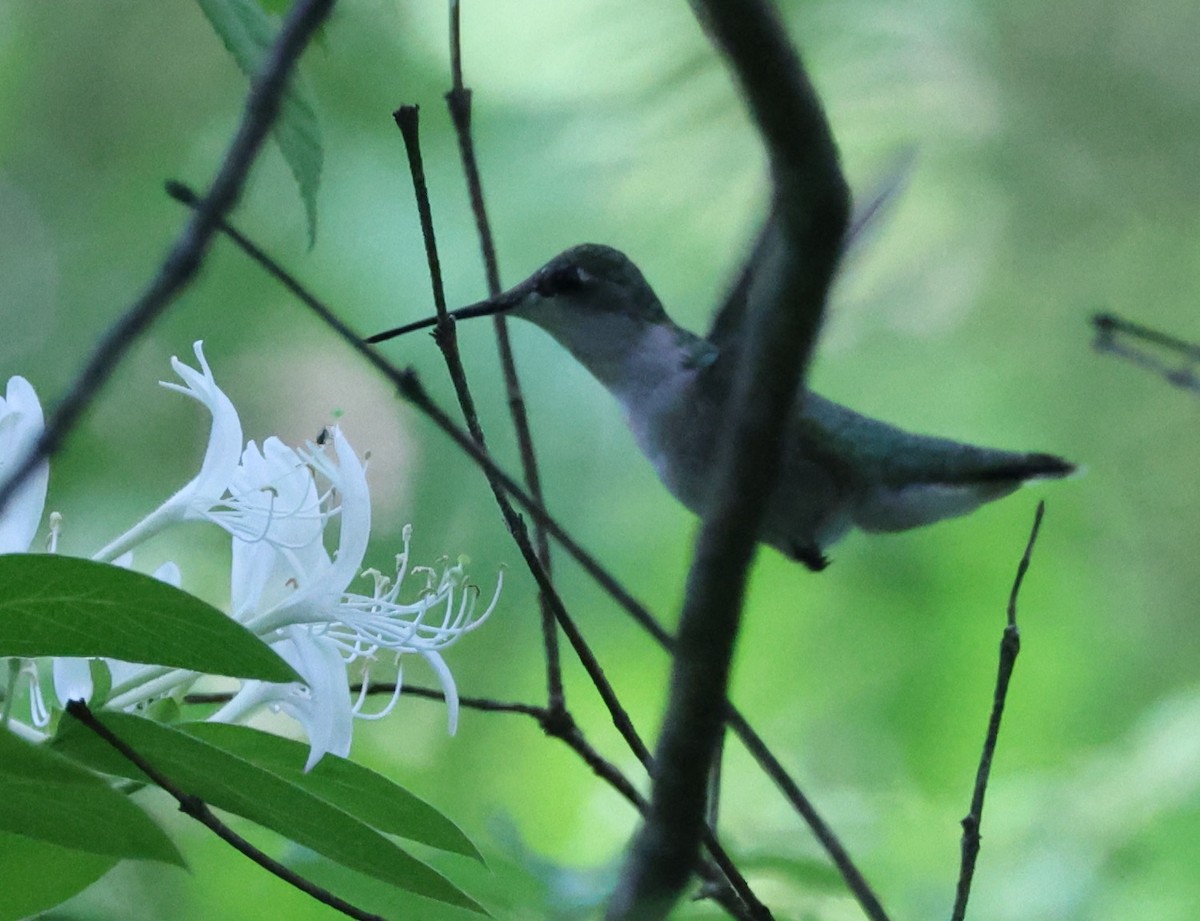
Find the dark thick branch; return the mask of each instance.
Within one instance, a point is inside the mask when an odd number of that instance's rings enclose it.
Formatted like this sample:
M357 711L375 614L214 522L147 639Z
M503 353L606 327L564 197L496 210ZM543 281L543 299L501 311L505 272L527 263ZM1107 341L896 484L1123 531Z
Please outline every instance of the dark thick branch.
M130 347L193 280L223 216L234 207L239 198L247 176L276 117L293 68L311 38L332 9L334 0L299 0L290 11L269 54L248 95L240 124L208 194L201 200L149 285L118 321L110 327L48 421L38 442L0 487L0 511L35 468L55 451L100 391Z
M608 919L656 919L666 915L690 877L702 831L708 778L725 719L729 670L738 631L747 571L756 546L758 529L775 482L786 425L816 336L849 216L849 195L825 115L774 8L761 0L697 0L693 3L716 45L725 53L767 147L783 245L755 270L758 275L747 316L750 325L725 416L725 439L689 579L677 642L667 714L657 750L650 816L636 838L608 913Z

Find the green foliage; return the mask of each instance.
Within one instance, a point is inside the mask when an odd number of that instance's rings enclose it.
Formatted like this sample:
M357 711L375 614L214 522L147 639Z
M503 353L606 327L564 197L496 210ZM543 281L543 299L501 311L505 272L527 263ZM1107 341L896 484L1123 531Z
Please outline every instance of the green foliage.
M110 855L91 853L30 838L24 835L0 831L0 904L0 921L17 921L58 905L85 889L118 863L118 858Z
M1200 195L1196 3L1179 0L879 4L818 1L784 3L857 190L912 144L918 157L898 207L839 280L814 373L817 392L911 429L1063 454L1089 468L1072 482L1029 488L969 518L898 536L852 536L818 579L768 551L760 552L739 646L733 695L844 839L897 918L948 917L963 818L991 698L1003 606L1037 498L1048 499L1046 524L1021 601L1022 644L988 798L973 918L1192 921L1200 902L1198 714L1147 735L1165 700L1198 707L1200 499L1195 398L1088 346L1090 311L1114 309L1191 339L1200 338L1195 203ZM474 96L473 122L504 281L511 283L575 242L611 243L634 256L678 322L700 331L750 243L764 203L760 149L727 76L682 3L522 1L463 5L464 65ZM1 371L29 376L52 402L141 283L181 217L159 194L163 175L213 169L244 99L245 84L195 7L130 3L117 24L106 5L7 0L0 30L0 298L6 322ZM417 101L450 306L484 297L476 240L440 95L447 90L444 4L339 4L328 49L305 60L319 99L327 163L321 178L321 245L306 253L293 176L280 156L260 161L235 220L361 331L374 331L429 313L423 249L390 110ZM219 242L198 282L137 350L154 374L198 336L239 375L227 383L249 433L312 437L336 405L369 446L377 516L371 562L387 571L400 526L412 521L421 555L471 553L479 572L516 558L478 472L249 262ZM537 854L582 871L611 863L638 819L577 760L518 717L466 712L452 741L435 704L401 699L397 720L356 727L355 756L451 812L487 855L489 871L456 857L454 880L505 918L548 918L542 887L511 866L511 845L487 833L498 810L510 815ZM653 477L609 397L541 332L511 323L549 502L559 518L668 624L679 608L695 524ZM55 463L50 506L126 519L194 473L194 450L162 450L131 477L142 445L201 445L191 418L152 410L153 379L132 365L121 369ZM265 904L290 921L328 921L332 916L198 831L183 848L196 873L138 860L63 908L60 916L98 921L260 921ZM763 858L817 861L809 835L735 744L728 746L721 833L778 918L858 918L846 899L788 904L774 884L828 898L829 880L807 880ZM661 712L666 658L565 560L554 577L639 727L651 732ZM538 702L545 694L533 583L514 567L486 655L466 650L453 665L462 693ZM489 327L462 323L458 333L493 452L517 470ZM574 671L566 689L579 724L605 753L642 780ZM436 347L421 335L385 353L415 370L446 407L453 399ZM228 569L186 573L212 599L228 591ZM10 846L0 841L0 913L9 909ZM414 897L413 919L465 915ZM38 883L74 872L78 861L46 859ZM69 539L105 531L78 514L68 519ZM186 533L147 551L174 559ZM680 918L714 915L689 903Z
M62 847L115 858L151 859L183 865L182 858L168 837L127 797L111 788L105 780L46 748L25 742L6 731L0 731L0 830Z
M313 94L297 73L283 99L280 114L273 127L273 134L296 182L306 213L310 247L315 243L317 218L316 203L323 163L323 144ZM275 27L264 6L249 0L197 0L203 12L242 72L251 79L257 75L274 38Z
M482 861L482 855L461 830L444 815L407 790L376 772L336 755L326 754L312 770L306 773L302 769L308 754L308 746L244 726L216 723L190 723L179 727L183 732L245 760L280 777L381 831Z
M0 554L0 584L5 588L0 600L0 655L24 657L50 656L105 657L131 662L169 666L203 673L278 682L299 681L299 676L262 641L217 609L187 593L142 573L73 557L45 554Z
M474 911L484 910L434 869L404 851L353 813L363 813L371 796L380 794L382 777L365 794L345 789L344 783L355 774L347 769L327 769L316 782L301 772L306 752L302 745L286 749L267 740L253 740L243 733L210 733L198 728L189 733L126 714L104 713L97 716L114 733L183 790L204 800L209 805L247 818L335 862L402 889ZM146 776L97 737L71 721L64 721L53 745L57 751L104 772L146 782ZM407 819L401 823L411 831L424 832ZM213 743L233 740L228 750ZM391 815L387 824L396 825L396 814ZM434 836L447 834L442 828Z

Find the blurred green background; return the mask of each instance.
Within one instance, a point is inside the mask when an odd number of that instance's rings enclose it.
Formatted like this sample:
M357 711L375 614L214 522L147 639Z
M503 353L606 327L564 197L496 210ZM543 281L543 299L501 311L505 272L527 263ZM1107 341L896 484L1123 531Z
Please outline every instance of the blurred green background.
M1023 642L991 786L971 917L994 919L1192 919L1200 899L1200 598L1197 398L1091 349L1087 316L1106 308L1197 340L1200 204L1200 8L1191 2L923 0L898 4L820 1L785 7L858 189L871 187L910 149L917 155L901 202L839 281L812 381L823 394L900 425L992 445L1054 451L1086 465L1084 477L1029 489L966 518L901 536L848 538L819 578L764 549L753 576L733 695L832 822L897 919L948 916L964 815L990 701L1005 601L1039 496L1048 515L1019 608ZM475 97L476 139L505 282L515 282L567 245L594 240L630 253L680 324L700 330L749 243L764 202L762 155L724 72L682 2L495 0L464 4L464 62ZM102 333L150 277L186 216L160 190L164 178L208 182L239 114L246 83L194 4L5 1L0 8L0 375L25 374L53 405ZM206 437L200 411L156 385L199 338L251 437L311 438L336 416L369 462L377 527L368 561L387 570L406 522L415 525L414 557L466 554L485 589L505 563L509 582L494 621L448 653L461 693L540 702L544 694L535 595L478 471L317 323L228 245L219 242L197 283L135 348L52 468L50 507L65 514L63 551L85 555L165 498L196 470ZM444 3L344 2L303 66L318 98L326 153L316 248L308 249L302 207L278 150L265 151L236 219L366 334L430 312L429 288L404 152L389 112L418 102L449 300L462 304L484 295L482 270L442 96L448 85ZM442 859L444 871L504 919L587 917L636 821L629 807L526 718L468 712L448 739L443 706L409 697L387 721L357 726L354 754L451 814L486 852L490 869ZM607 395L540 331L512 327L551 508L663 620L676 618L696 522L661 489ZM334 918L148 797L178 836L193 872L126 864L50 916L59 919ZM723 836L778 918L859 918L797 818L731 742L723 797ZM556 566L563 594L646 736L655 734L668 662L561 552ZM489 323L460 326L460 339L493 451L517 469ZM220 603L228 592L224 539L199 527L153 546L138 568L177 558L189 589ZM570 664L567 702L591 738L634 777L638 774L577 666ZM450 392L436 348L422 335L387 346L449 407ZM467 914L400 897L371 904L395 917L460 919ZM679 916L714 917L712 907L684 906Z

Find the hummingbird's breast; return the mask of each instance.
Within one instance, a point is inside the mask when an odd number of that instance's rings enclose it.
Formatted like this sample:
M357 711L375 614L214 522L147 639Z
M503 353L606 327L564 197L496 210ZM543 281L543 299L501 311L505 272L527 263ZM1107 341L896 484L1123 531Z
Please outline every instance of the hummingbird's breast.
M723 395L706 385L702 370L686 369L660 379L658 385L624 407L634 437L670 492L689 509L703 517L722 443ZM852 526L848 497L852 492L852 472L825 455L802 422L801 399L791 417L784 441L778 476L760 532L760 539L791 557L811 564L821 558L821 551L843 536Z

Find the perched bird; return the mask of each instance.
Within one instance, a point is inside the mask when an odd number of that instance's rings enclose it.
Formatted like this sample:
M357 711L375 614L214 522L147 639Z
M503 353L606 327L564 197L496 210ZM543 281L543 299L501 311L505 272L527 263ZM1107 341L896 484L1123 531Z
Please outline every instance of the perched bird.
M732 388L732 368L755 267L773 242L769 223L752 257L707 337L702 338L674 324L638 268L623 253L603 245L583 244L562 252L524 281L495 298L450 312L456 319L502 313L537 324L568 350L620 403L636 441L669 491L694 513L703 514L722 430L722 411ZM971 512L983 503L1008 495L1029 479L1066 477L1075 467L1052 454L996 450L913 433L867 417L808 391L801 391L789 421L778 478L759 539L816 571L826 566L825 549L854 527L870 533L900 531ZM436 323L429 318L369 338L373 343Z

